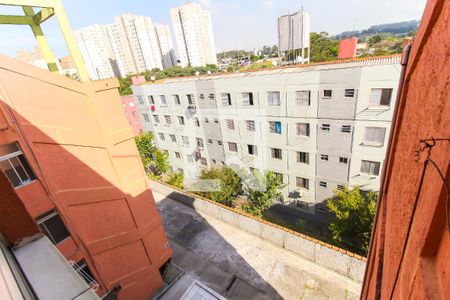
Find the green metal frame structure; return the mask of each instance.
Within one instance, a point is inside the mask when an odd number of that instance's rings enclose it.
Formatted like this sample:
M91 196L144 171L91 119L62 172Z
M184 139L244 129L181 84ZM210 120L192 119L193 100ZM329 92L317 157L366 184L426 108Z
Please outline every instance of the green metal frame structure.
M49 70L53 72L58 72L58 70L55 59L44 35L40 25L54 15L58 22L59 26L75 65L80 79L83 83L90 80L89 75L72 31L66 14L63 6L61 0L0 0L0 5L9 6L21 6L25 15L0 15L0 24L19 25L29 25L41 50ZM40 8L39 12L35 13L35 8Z

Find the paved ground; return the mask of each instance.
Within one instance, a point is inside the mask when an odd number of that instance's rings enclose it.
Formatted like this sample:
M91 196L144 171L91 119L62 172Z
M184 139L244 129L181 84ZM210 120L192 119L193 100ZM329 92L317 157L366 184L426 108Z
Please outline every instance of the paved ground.
M330 271L316 264L211 217L199 213L171 199L166 198L157 192L153 192L159 209L162 215L170 243L174 250L173 262L185 271L185 275L170 288L161 299L179 299L195 278L199 280L228 299L359 299L360 285L336 273Z

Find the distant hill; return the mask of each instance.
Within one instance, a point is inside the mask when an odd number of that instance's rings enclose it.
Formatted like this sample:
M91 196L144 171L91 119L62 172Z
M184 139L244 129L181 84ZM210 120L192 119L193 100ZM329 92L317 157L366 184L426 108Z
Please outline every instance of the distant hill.
M416 31L419 24L419 20L410 20L412 21L407 21L394 23L375 25L361 31L349 31L343 32L332 37L336 39L341 39L346 37L355 36L357 37L377 34L380 33L384 33L396 35L406 34L412 31Z

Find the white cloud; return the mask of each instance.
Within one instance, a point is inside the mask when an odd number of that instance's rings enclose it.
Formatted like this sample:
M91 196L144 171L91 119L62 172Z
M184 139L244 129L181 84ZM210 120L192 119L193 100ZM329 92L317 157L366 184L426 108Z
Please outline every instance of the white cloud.
M263 5L265 8L272 8L273 6L273 1L271 0L264 0Z

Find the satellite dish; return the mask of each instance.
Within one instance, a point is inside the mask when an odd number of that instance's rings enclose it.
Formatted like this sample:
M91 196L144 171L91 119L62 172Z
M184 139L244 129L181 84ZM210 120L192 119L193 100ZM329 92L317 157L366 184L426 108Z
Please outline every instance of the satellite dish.
M156 79L153 75L150 79L153 81L157 80Z

